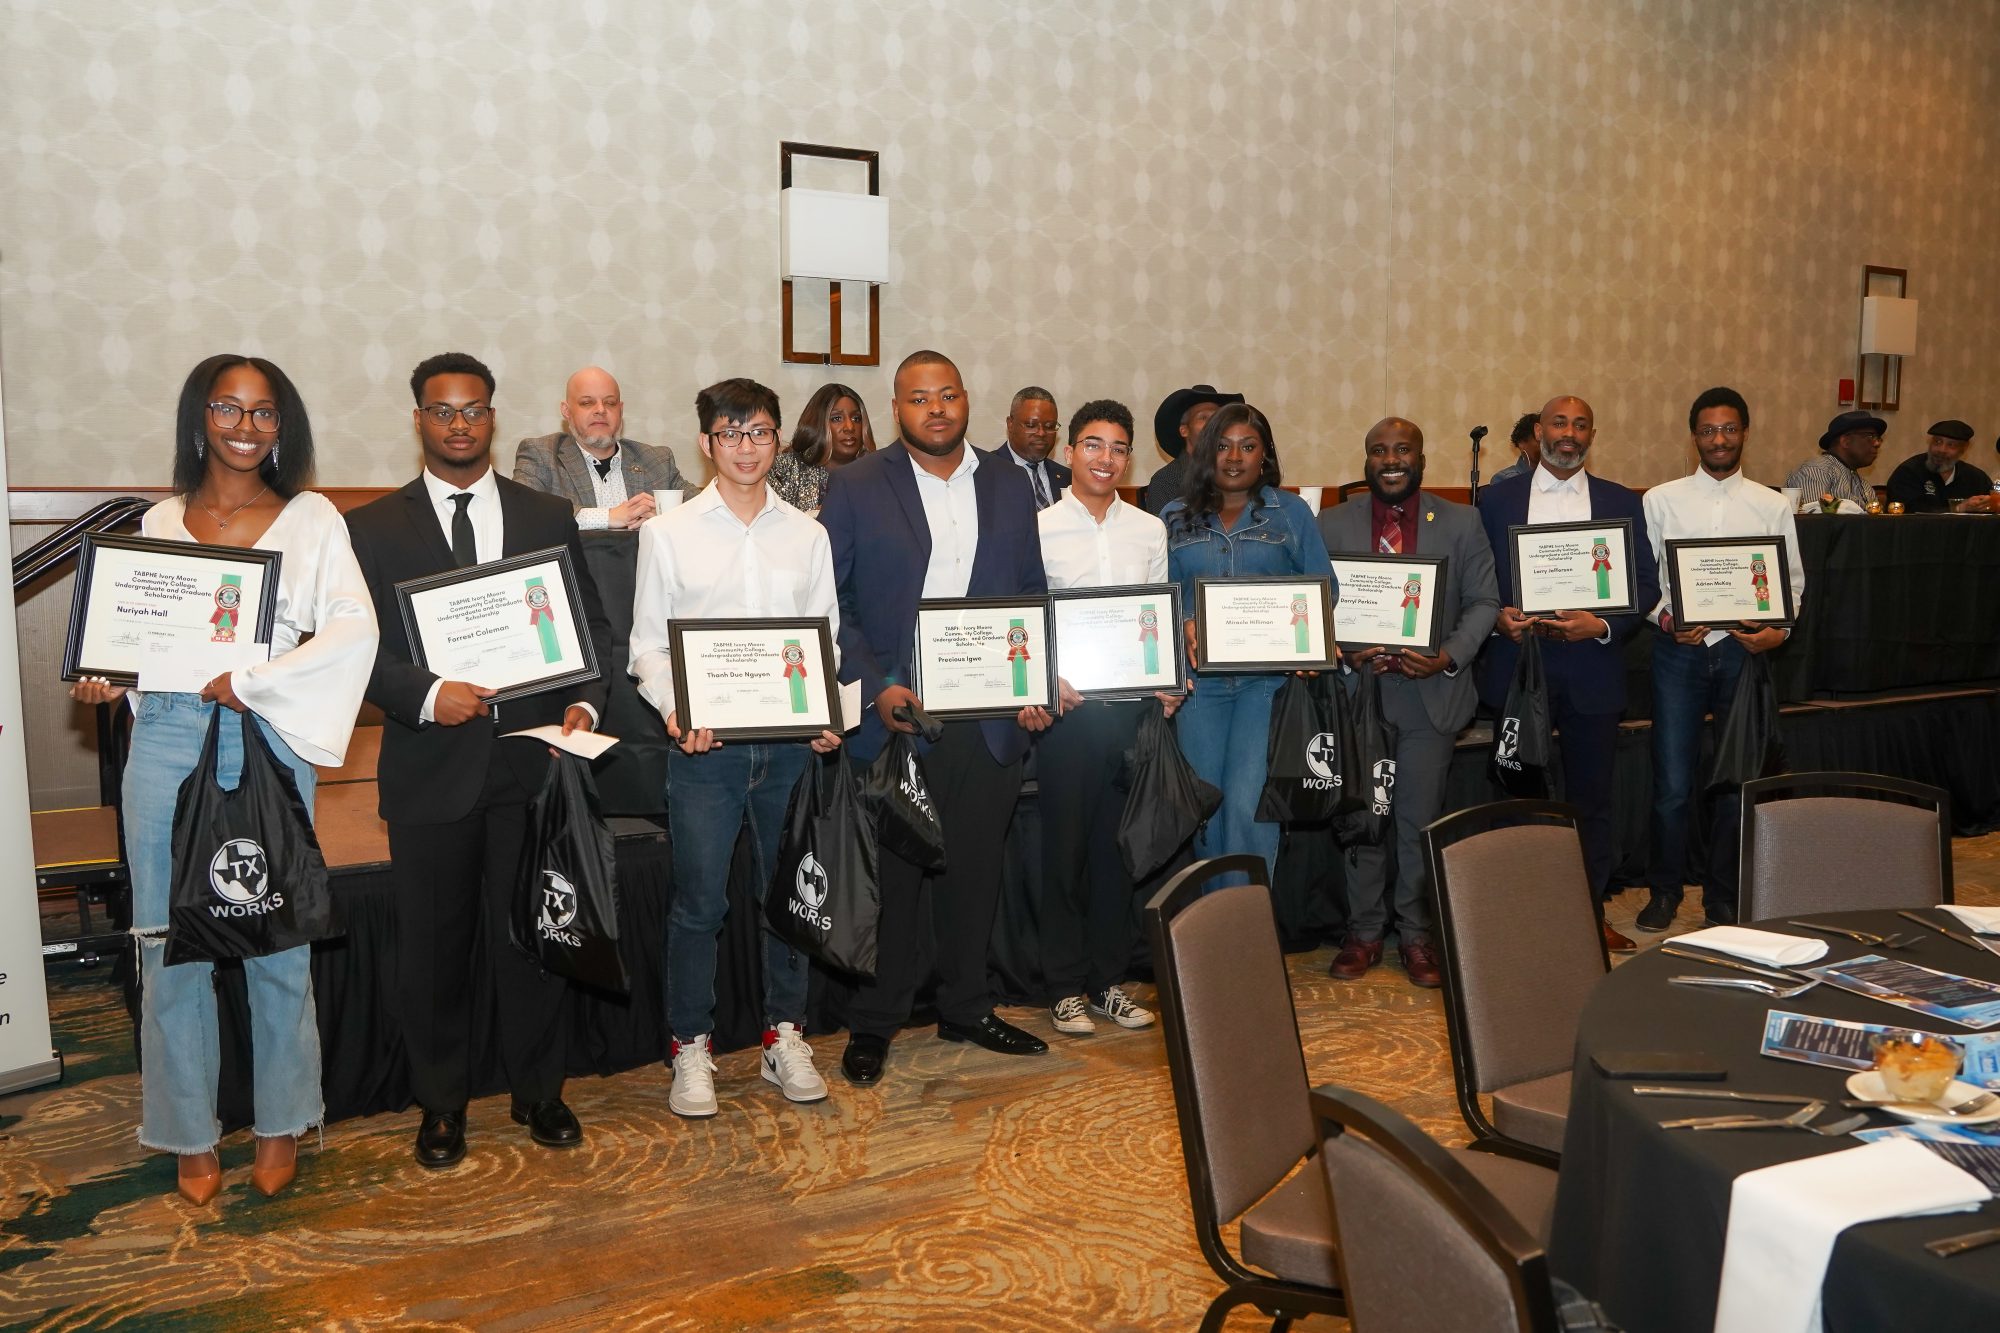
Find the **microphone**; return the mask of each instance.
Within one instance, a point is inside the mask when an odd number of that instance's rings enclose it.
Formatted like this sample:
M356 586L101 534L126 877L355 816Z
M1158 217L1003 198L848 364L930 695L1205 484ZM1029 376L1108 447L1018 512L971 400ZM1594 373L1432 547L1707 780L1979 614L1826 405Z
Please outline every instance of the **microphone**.
M1469 433L1472 453L1472 462L1470 472L1469 498L1473 504L1477 505L1480 487L1479 458L1482 440L1488 434L1488 427L1482 424L1472 428Z
M1488 433L1489 428L1483 424L1473 428L1470 432L1470 437L1476 450L1483 439Z

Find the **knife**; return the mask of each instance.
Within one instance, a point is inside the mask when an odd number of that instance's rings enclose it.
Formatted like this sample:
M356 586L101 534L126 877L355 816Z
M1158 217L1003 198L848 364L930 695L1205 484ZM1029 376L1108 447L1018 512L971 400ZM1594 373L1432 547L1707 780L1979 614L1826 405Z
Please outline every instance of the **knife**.
M2000 1227L1925 1242L1924 1248L1939 1257L1948 1258L1967 1251L2000 1242Z
M1767 968L1668 944L1657 945L1658 951L1664 954L1710 964L1744 971L1772 980L1793 984L1808 978L1798 973Z
M1648 1097L1673 1097L1726 1100L1795 1105L1805 1105L1820 1099L1812 1096L1777 1094L1745 1093L1725 1090L1697 1089L1652 1085L1638 1085L1631 1089L1634 1095Z
M1937 924L1909 910L1898 910L1897 915L1976 950L1983 950L1984 946L1973 938Z

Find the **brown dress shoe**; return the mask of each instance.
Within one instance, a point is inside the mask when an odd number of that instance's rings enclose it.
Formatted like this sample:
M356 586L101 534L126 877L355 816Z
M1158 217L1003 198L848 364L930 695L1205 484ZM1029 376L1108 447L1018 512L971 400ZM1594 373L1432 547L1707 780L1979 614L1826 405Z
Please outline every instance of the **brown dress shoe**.
M295 1135L269 1137L257 1136L256 1141L256 1159L251 1172L251 1180L254 1187L266 1197L274 1197L295 1178L297 1139Z
M1607 951L1614 953L1627 953L1636 951L1636 945L1634 941L1609 925L1608 921L1600 920L1603 942Z
M1356 980L1363 978L1369 969L1381 962L1383 955L1383 944L1381 940L1365 941L1350 934L1345 940L1329 967L1329 974L1337 979Z
M1405 941L1399 947L1399 953L1402 964L1412 984L1422 988L1433 989L1441 987L1442 979L1434 945L1427 940Z
M198 1207L209 1204L219 1191L222 1179L218 1157L212 1151L196 1154L182 1154L178 1156L177 1192L190 1203Z

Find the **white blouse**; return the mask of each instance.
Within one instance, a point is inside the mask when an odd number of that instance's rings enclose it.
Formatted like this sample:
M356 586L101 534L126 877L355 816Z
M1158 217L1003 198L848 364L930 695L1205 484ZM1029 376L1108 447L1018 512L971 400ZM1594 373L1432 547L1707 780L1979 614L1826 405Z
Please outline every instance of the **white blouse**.
M348 529L338 509L322 495L307 490L293 497L254 546L282 553L270 660L232 672L231 687L249 708L272 725L299 756L319 767L341 765L375 661L379 634L372 599L350 545ZM157 504L143 517L142 535L159 540L196 541L185 525L185 499L175 496Z

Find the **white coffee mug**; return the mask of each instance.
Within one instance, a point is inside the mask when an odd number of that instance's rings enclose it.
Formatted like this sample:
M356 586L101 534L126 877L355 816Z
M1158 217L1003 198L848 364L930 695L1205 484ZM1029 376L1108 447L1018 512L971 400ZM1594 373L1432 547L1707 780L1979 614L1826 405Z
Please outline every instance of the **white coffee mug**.
M656 506L656 514L662 514L679 505L683 499L683 493L676 489L654 489L652 493Z
M1783 487L1780 492L1785 498L1792 512L1796 515L1800 506L1802 495L1802 488L1794 487Z

